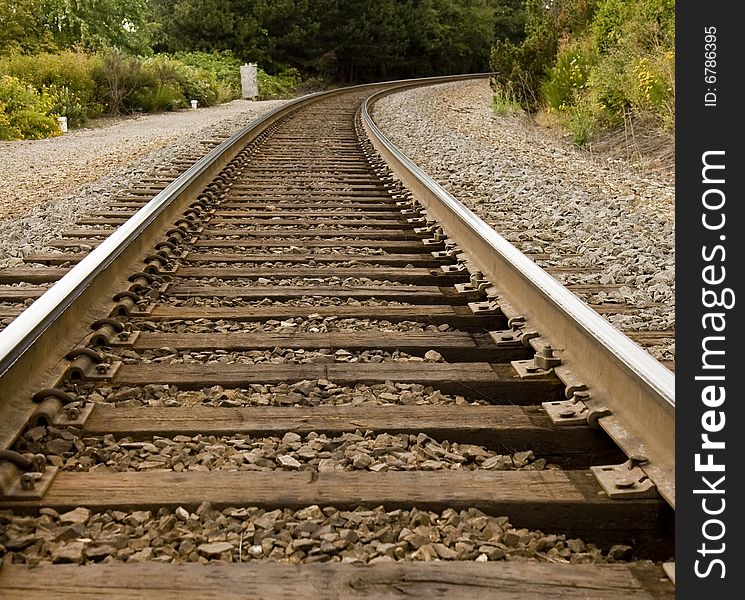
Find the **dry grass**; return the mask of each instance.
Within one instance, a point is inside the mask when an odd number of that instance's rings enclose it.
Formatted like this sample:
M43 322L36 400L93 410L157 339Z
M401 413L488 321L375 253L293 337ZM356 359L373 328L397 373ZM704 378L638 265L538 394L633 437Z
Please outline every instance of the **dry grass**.
M626 120L623 126L595 136L581 149L598 158L627 164L632 171L668 180L675 176L675 138L673 132L661 129L656 121L651 118L637 116ZM532 124L553 137L572 144L572 133L563 125L560 117L541 111L531 118Z
M635 117L625 121L624 126L606 133L591 141L587 148L590 153L627 162L632 166L647 173L668 177L674 177L675 171L675 138L673 133L662 129L649 119Z

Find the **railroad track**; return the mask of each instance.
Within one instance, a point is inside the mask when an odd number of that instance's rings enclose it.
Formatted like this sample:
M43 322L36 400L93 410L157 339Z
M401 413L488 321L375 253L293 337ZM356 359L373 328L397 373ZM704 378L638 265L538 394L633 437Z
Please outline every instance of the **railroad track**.
M35 300L0 334L3 402L0 408L1 551L0 592L12 597L238 597L521 597L557 593L568 598L671 598L673 542L674 495L672 375L434 185L391 146L368 117L366 98L391 86L368 86L324 94L286 105L237 133L194 164L186 159L167 177L148 180L53 243L58 251L29 257L29 268L0 273L7 315L16 301Z

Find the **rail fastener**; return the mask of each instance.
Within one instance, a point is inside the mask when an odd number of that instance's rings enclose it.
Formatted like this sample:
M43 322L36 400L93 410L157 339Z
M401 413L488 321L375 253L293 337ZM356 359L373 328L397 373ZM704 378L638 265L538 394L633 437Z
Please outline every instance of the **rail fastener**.
M659 497L656 486L639 465L648 462L645 456L632 456L624 463L615 465L591 466L590 470L594 475L599 484L610 499L653 499Z
M45 456L41 454L23 454L10 450L0 450L0 499L9 500L37 500L42 498L51 484L58 471L58 467L54 467L47 465Z
M71 427L82 428L93 410L95 404L87 402L83 396L76 397L59 389L54 388L42 389L32 396L32 401L39 405L29 419L28 424L29 428L40 426Z

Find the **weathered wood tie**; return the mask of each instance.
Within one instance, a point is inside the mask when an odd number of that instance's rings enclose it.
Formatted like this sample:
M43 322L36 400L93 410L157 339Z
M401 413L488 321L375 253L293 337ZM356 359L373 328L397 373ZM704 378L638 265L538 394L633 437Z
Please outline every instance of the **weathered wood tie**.
M316 600L320 598L342 598L350 600L403 597L436 599L483 600L488 597L509 600L551 597L567 600L586 600L591 597L606 600L673 600L675 589L659 567L650 563L602 565L561 565L546 563L519 562L479 563L472 562L394 563L357 565L339 564L315 564L295 565L253 561L249 564L193 564L169 565L156 563L90 564L83 570L76 565L39 565L31 572L25 567L6 564L0 572L0 585L10 598L18 600L48 600L52 592L57 600L79 600L83 598L106 598L110 600L138 600L144 597L172 600L195 598L207 600L245 600L248 592L251 597L293 600Z
M357 384L417 383L449 393L482 398L501 404L532 404L560 399L564 386L553 374L521 380L510 364L492 364L480 362L460 363L428 363L424 370L421 363L391 363L270 364L165 364L153 363L130 365L122 364L111 381L112 385L135 386L154 384L176 385L181 389L197 389L218 385L228 388L246 388L252 384L268 385L324 379L341 386L353 386Z

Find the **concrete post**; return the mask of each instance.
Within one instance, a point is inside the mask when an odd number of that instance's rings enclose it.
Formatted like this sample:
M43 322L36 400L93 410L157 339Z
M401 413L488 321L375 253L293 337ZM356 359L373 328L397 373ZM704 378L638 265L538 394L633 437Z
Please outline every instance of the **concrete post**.
M258 88L257 67L257 63L248 63L240 67L242 90L242 97L245 99L256 100L258 97Z

